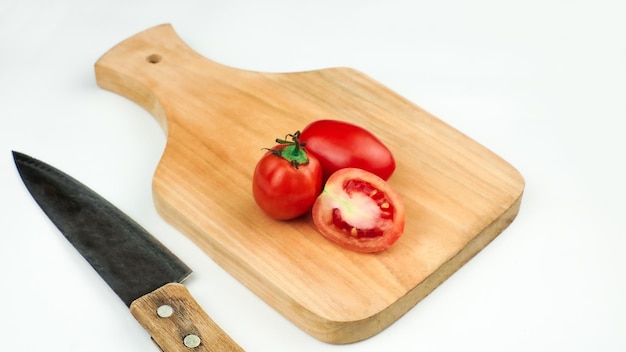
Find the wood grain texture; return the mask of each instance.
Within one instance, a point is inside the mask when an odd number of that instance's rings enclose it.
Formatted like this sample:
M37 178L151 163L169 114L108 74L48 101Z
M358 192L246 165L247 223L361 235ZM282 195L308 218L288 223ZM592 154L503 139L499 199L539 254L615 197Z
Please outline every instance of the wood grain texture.
M133 301L129 309L136 319L150 334L154 342L165 352L187 352L191 351L204 352L236 352L244 350L234 341L215 323L199 305L183 284L171 283L160 288ZM163 306L171 308L170 316L159 316L158 309ZM185 339L191 336L198 336L197 345L185 345Z
M394 322L497 236L517 216L524 187L524 179L511 165L478 143L362 73L350 68L334 68L294 73L266 73L243 70L221 65L201 56L186 45L168 24L146 30L122 42L101 57L95 65L97 83L101 86L129 98L147 109L159 122L167 136L167 143L153 179L154 202L160 214L189 237L227 271L295 324L316 338L333 343L348 343L371 337ZM322 118L349 121L370 130L388 146L396 158L398 168L389 181L403 199L407 215L405 233L394 246L379 254L361 254L342 249L318 235L309 216L285 222L270 219L256 206L251 193L251 177L256 163L275 138L302 128L310 122Z

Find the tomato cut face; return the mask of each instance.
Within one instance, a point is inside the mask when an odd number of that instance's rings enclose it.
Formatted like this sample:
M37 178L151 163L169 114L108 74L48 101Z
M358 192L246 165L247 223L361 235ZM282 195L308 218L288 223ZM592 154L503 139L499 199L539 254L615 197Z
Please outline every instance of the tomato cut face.
M335 172L327 181L324 189L313 205L313 220L319 232L325 237L341 246L354 251L368 253L381 251L389 247L397 241L404 232L405 214L403 203L398 195L389 184L379 177L367 171L356 168L346 168Z

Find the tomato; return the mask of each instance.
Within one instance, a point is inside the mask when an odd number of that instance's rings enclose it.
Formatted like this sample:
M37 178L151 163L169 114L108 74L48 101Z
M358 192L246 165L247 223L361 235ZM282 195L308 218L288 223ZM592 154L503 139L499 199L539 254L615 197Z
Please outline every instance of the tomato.
M306 148L309 153L315 155L321 163L323 172L323 179L325 180L336 171L343 168L360 168L375 174L385 180L389 179L396 167L394 158L390 150L375 136L370 132L356 125L346 122L335 120L318 120L310 124L303 129L299 139L306 144Z
M405 210L400 197L386 181L372 173L356 168L345 168L336 172L327 180L324 189L315 202L312 209L313 221L319 232L325 237L341 246L354 251L368 253L381 251L388 248L398 240L404 232L405 218Z
M256 166L253 177L253 196L258 206L270 217L281 220L293 219L302 215L309 211L322 189L322 172L320 163L314 156L306 154L298 139L299 131L292 135L288 135L293 141L276 139L280 144L270 149L259 161Z

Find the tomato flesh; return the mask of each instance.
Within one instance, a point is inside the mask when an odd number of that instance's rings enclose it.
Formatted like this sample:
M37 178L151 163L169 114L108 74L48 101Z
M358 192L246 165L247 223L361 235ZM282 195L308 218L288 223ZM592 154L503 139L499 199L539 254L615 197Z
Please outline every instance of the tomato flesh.
M377 216L384 220L393 220L394 208L387 196L369 183L361 180L356 180L350 179L343 185L343 189L347 192L345 193L349 195L359 192L368 196L371 200L375 202L379 209ZM381 228L377 227L369 228L361 228L350 224L343 219L339 208L333 208L333 225L353 237L360 238L371 238L381 236L385 233Z
M317 199L313 207L313 220L319 232L332 241L346 248L360 252L377 252L385 249L392 245L403 233L405 220L403 205L399 197L389 184L375 175L361 169L350 168L337 171L329 178L323 191Z

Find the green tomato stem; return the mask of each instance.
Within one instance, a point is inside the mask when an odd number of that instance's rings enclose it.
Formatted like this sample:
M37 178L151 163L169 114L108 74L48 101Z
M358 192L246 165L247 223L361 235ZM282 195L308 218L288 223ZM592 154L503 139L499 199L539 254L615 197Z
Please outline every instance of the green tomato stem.
M306 144L299 141L300 131L297 131L293 134L289 134L285 136L285 139L281 139L277 138L276 142L282 145L287 145L279 151L273 151L274 154L283 158L290 162L296 169L300 166L299 165L307 164L309 160L306 154L306 151L302 147Z

